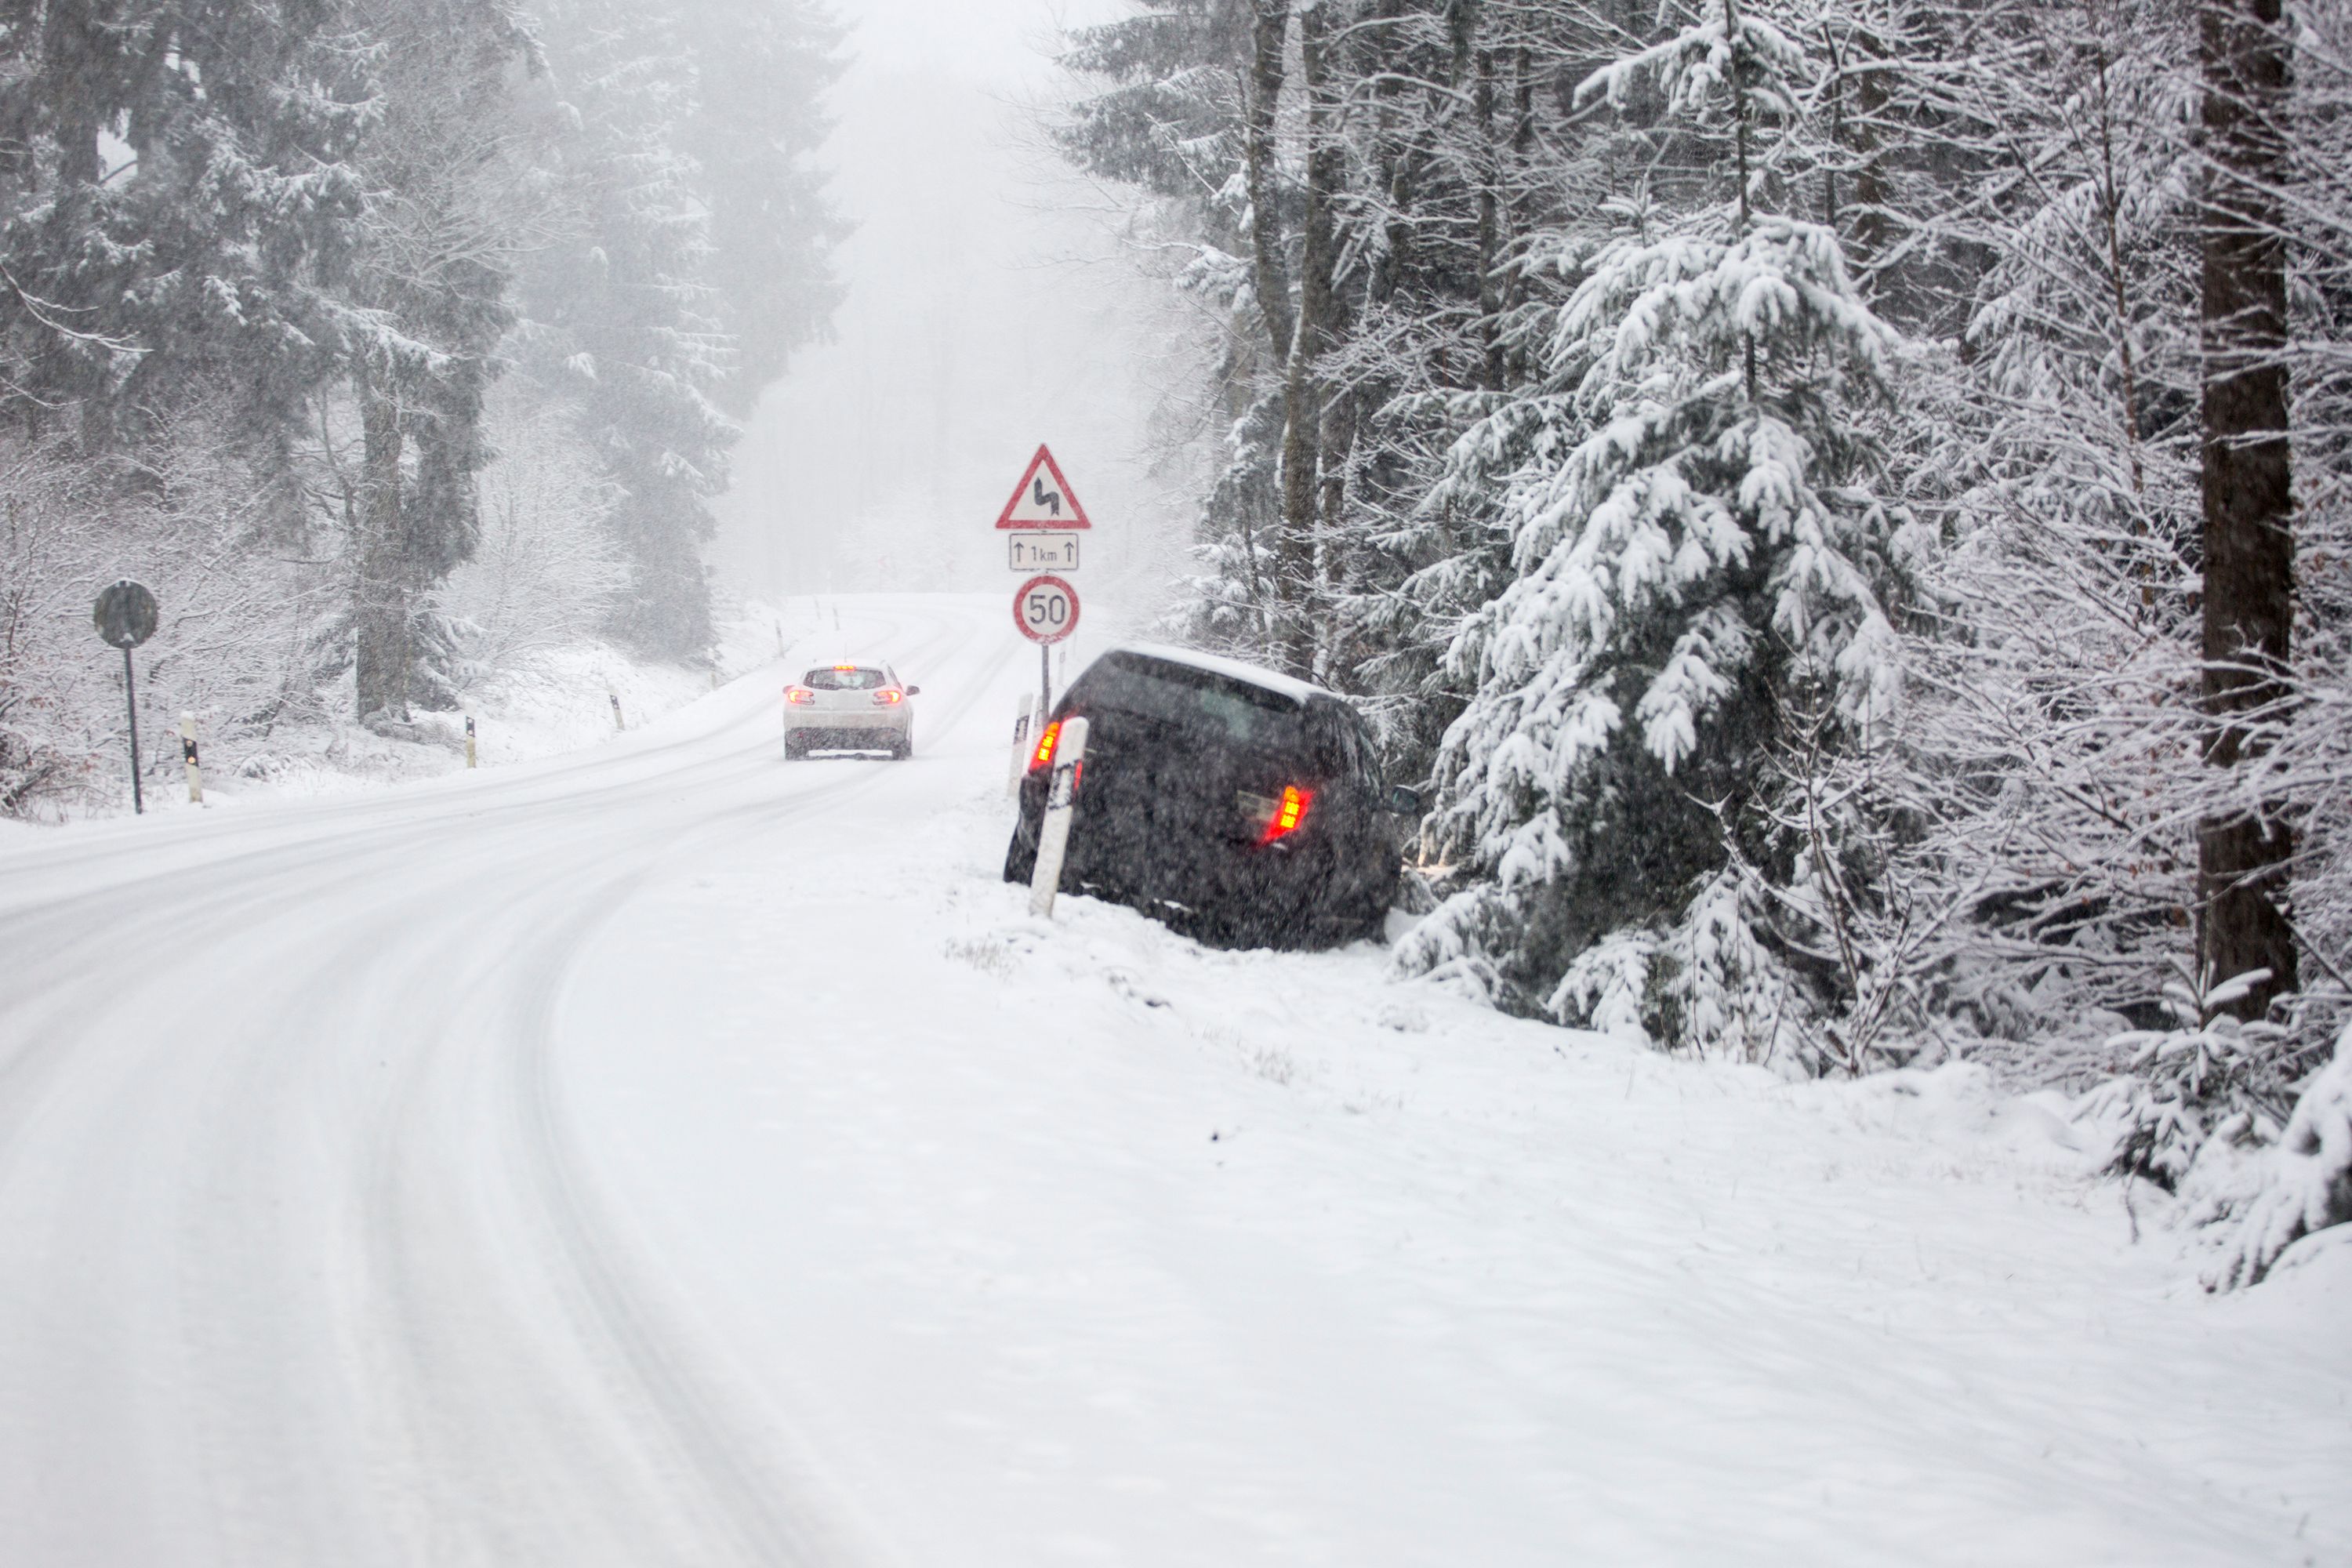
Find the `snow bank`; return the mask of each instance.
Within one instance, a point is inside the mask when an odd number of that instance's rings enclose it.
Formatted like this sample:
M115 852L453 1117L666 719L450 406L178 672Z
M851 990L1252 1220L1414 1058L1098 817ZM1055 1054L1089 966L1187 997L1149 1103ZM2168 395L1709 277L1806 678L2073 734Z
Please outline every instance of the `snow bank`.
M466 717L476 719L478 766L487 769L553 757L603 744L615 738L614 697L628 731L685 708L714 690L711 670L644 660L604 644L583 643L525 655L471 687L457 712L415 711L413 723L398 733L381 733L347 721L283 722L259 741L235 748L205 746L205 807L346 795L463 771ZM785 607L744 602L720 607L719 679L722 682L771 664L793 639L814 633L821 616L817 602L801 599ZM142 714L146 809L150 815L188 809L173 733L148 734L155 715ZM34 844L47 829L0 819L0 854L11 844ZM348 672L337 690L322 694L329 710L347 714L352 704ZM111 816L129 815L128 788Z
M1835 1563L2284 1563L2352 1550L2340 1389L2352 1380L2352 1347L2309 1302L2236 1313L2194 1289L2171 1251L2133 1245L2133 1220L2053 1100L2013 1100L1966 1065L1832 1084L1672 1058L1601 1037L1502 1016L1423 982L1391 982L1374 946L1312 955L1209 952L1126 910L1066 896L1045 922L998 877L1008 818L994 723L897 764L843 764L844 805L823 822L730 837L726 856L644 891L585 955L561 1019L581 1137L659 1269L811 1456L812 1490L887 1559L977 1564Z

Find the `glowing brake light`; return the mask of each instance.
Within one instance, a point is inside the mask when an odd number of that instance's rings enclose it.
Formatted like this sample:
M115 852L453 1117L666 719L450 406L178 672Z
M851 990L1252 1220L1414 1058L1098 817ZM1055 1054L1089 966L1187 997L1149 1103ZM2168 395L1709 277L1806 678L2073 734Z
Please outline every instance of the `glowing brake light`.
M1259 841L1261 845L1271 844L1297 829L1306 818L1313 798L1312 793L1294 785L1286 785L1278 801L1265 801L1264 831Z
M814 693L812 689L802 686L792 686L785 689L784 696L788 704L798 705L805 705L814 703Z
M854 664L846 663L837 663L833 668L835 671L845 672L855 671L856 668Z
M891 705L903 701L903 692L898 689L883 688L876 690L873 697L874 703L877 705Z
M1031 759L1028 771L1034 772L1051 767L1060 731L1060 721L1055 721L1046 727Z

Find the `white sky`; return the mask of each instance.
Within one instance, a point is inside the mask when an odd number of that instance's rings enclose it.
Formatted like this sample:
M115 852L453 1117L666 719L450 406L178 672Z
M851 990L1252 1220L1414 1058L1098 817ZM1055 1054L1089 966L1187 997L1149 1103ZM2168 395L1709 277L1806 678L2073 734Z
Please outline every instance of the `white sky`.
M746 591L764 596L842 589L1012 589L992 521L1037 443L1048 442L1094 521L1082 585L1110 588L1112 578L1144 575L1165 587L1170 550L1181 548L1185 487L1144 476L1148 413L1171 374L1153 364L1172 320L1165 295L1102 258L1115 248L1100 217L1079 211L1091 195L1034 147L1020 104L1055 89L1059 77L1045 56L1058 16L1079 21L1126 13L1124 0L842 0L856 60L833 100L840 123L827 150L836 202L860 226L840 257L850 296L835 318L837 342L805 351L754 415L735 454L735 489L721 500L720 568Z

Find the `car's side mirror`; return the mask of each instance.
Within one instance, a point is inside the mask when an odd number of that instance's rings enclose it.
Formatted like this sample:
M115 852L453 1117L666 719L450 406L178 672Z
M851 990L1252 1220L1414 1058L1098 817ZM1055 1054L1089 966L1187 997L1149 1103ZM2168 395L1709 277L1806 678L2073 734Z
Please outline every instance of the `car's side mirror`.
M1389 791L1383 805L1386 811L1403 816L1418 816L1423 808L1423 801L1416 791L1398 785Z
M908 685L904 688L905 694L910 697L920 694L920 687L914 685Z

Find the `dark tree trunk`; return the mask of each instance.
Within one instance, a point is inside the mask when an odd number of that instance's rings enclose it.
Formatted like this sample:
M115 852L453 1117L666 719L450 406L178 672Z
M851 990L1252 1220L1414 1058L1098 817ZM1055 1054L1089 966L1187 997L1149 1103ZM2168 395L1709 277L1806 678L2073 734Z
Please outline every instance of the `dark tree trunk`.
M1283 529L1278 553L1278 591L1285 604L1284 658L1293 674L1311 679L1316 663L1318 476L1324 391L1316 371L1332 313L1337 247L1334 206L1342 173L1328 91L1320 6L1299 13L1302 62L1307 96L1307 184L1304 205L1299 299L1284 385Z
M1246 182L1251 208L1251 237L1254 269L1253 284L1277 363L1289 353L1293 331L1287 281L1282 259L1280 222L1274 184L1274 123L1285 74L1284 48L1288 16L1287 0L1254 0L1251 58L1244 86L1243 138Z
M1495 131L1495 75L1492 50L1479 47L1475 57L1475 80L1473 91L1479 158L1476 230L1478 301L1483 387L1498 392L1505 383L1500 326L1504 309L1499 278L1503 237L1498 189L1501 171ZM1465 0L1463 9L1470 26L1476 26L1475 6Z
M391 395L362 373L357 386L362 423L361 528L355 590L355 710L360 721L407 721L409 668L413 657L402 499L402 434L397 405Z
M2206 756L2215 768L2234 769L2259 747L2242 717L2282 697L2293 610L2290 470L2285 366L2285 247L2277 196L2286 175L2284 139L2287 60L2279 0L2205 0L2200 19L2206 167L2202 220L2202 324L2203 700L2217 723ZM2200 960L2215 983L2259 968L2271 972L2237 1010L2259 1018L2273 995L2294 989L2297 952L2284 909L2292 833L2272 810L2239 809L2200 825Z

